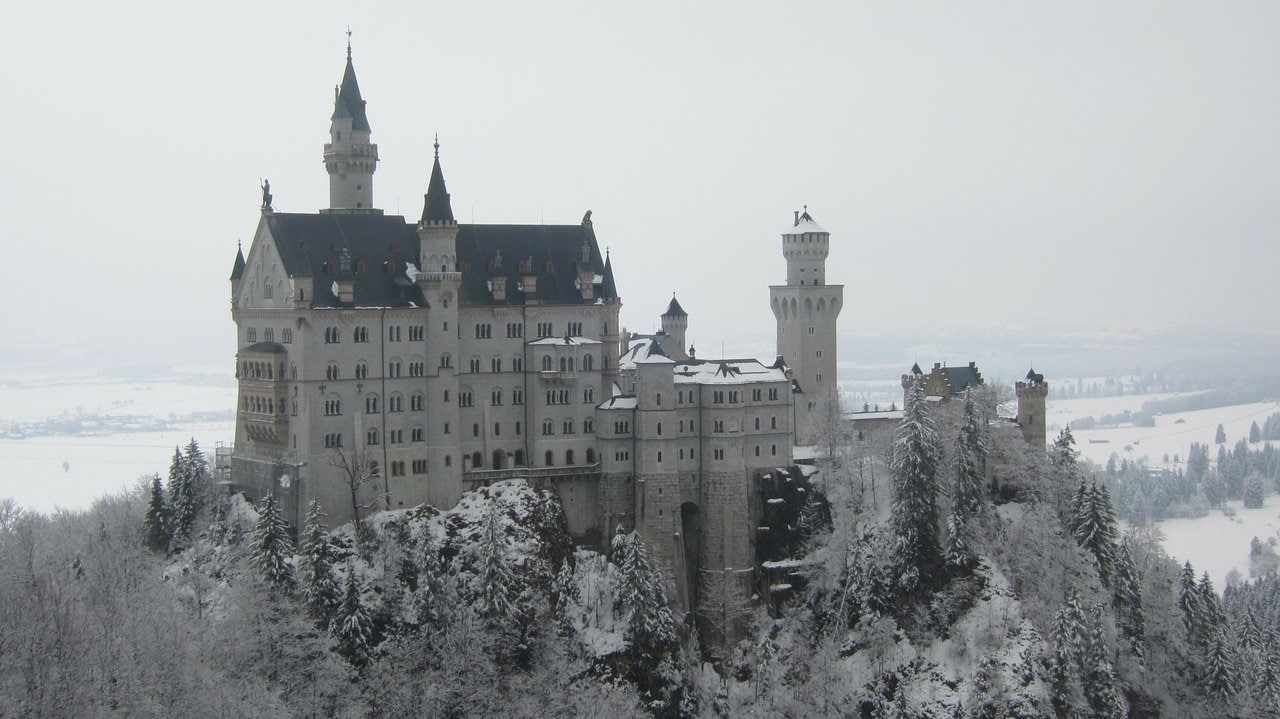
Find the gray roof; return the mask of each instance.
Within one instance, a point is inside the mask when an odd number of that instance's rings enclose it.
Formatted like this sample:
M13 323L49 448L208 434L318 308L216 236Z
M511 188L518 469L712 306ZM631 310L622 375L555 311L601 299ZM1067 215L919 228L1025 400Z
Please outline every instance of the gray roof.
M353 280L355 306L425 306L424 297L405 272L407 264L417 265L420 245L416 227L400 216L371 213L271 213L264 216L289 276L315 278L312 306L335 307L341 306L331 287L335 281ZM459 302L465 306L525 304L525 293L515 290L522 272L530 272L537 277L536 301L545 304L584 304L577 282L577 270L582 261L582 244L587 242L591 268L603 267L592 225L483 225L461 224L457 226L458 269L462 274ZM491 265L499 252L508 271L506 300L495 301L487 285L492 274ZM596 298L616 299L610 267L596 293Z
M286 354L287 351L282 344L274 342L258 342L245 348L243 351L248 352L257 353Z
M437 139L435 146L435 157L429 183L428 191L424 197L424 206L421 218L422 222L454 222L454 216L451 208L450 197L447 191L440 164L439 155L439 144Z
M236 257L233 266L233 270L230 277L232 281L238 280L242 277L246 264L246 262L242 250L238 247Z
M940 368L952 393L959 394L972 386L978 386L984 384L980 373L973 365L954 367L944 367Z
M674 295L673 296L666 311L661 315L664 317L676 317L683 316L687 317L688 313L683 309Z
M365 103L361 96L351 58L349 47L343 78L335 102L335 108L330 120L351 118L353 130L371 132L366 114Z

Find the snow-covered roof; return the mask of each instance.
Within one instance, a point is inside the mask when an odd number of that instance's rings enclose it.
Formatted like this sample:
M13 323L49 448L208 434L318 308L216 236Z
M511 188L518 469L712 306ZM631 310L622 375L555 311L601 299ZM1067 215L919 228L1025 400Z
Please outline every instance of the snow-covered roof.
M903 410L886 410L884 411L871 411L847 413L845 418L853 421L870 420L900 420L903 415Z
M800 221L792 226L787 227L781 234L784 235L797 235L811 233L829 233L817 223L806 215L800 219Z
M678 384L735 385L759 383L788 382L785 370L778 366L767 366L758 360L753 359L699 360L683 360L676 363L674 381Z
M619 395L613 397L598 405L598 409L604 410L615 409L635 409L637 406L637 399L635 395Z
M566 345L571 346L594 345L602 344L600 341L580 336L569 336L565 337L550 337L531 341L526 344L531 345L539 345L543 346L550 345Z
M655 335L645 335L633 334L630 339L627 351L623 353L619 359L618 366L621 371L634 369L637 360L655 354L654 347L656 342L658 348L657 353L661 353L660 344Z

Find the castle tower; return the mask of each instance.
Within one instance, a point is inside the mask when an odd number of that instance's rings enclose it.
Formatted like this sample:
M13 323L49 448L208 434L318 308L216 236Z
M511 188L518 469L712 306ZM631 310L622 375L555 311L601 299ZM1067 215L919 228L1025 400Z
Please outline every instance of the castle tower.
M1024 380L1016 383L1015 388L1017 400L1017 423L1021 429L1025 441L1034 448L1043 449L1046 444L1046 402L1048 387L1043 375L1035 372L1031 369Z
M361 96L352 62L351 47L348 41L346 66L341 84L336 90L334 111L331 120L330 141L324 145L324 163L330 178L330 209L343 211L360 210L368 211L373 209L373 175L378 160L377 145L370 142L371 131L366 115L365 102Z
M787 264L786 285L770 286L771 308L777 320L777 353L792 370L792 376L802 393L796 397L794 425L798 442L805 444L812 442L811 417L816 406L823 397L837 391L836 374L837 359L836 346L837 319L843 305L843 286L825 284L825 261L829 252L829 233L815 222L805 207L805 212L795 212L793 224L782 233L783 253Z
M686 334L688 323L688 315L673 295L668 307L661 317L661 329L669 338L669 347L664 347L664 351L674 360L684 360L689 358L686 341Z

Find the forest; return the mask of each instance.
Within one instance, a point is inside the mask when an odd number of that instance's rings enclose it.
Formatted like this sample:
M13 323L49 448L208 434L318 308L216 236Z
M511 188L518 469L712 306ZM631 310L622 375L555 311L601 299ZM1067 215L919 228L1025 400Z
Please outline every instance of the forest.
M1158 530L1144 523L1123 532L1115 514L1124 483L1081 467L1068 429L1042 454L987 416L972 397L938 406L910 397L889 451L869 457L837 422L826 427L814 468L778 468L785 540L769 543L763 582L752 593L719 572L703 572L698 611L684 616L673 603L666 572L639 534L619 530L604 553L575 546L555 495L513 479L468 493L456 508L377 512L331 531L314 505L303 527L287 527L272 495L255 504L217 492L199 446L176 451L166 479L152 476L131 492L103 498L87 511L44 514L0 504L0 716L675 717L1280 717L1280 582L1272 572L1219 593L1207 577L1165 555Z

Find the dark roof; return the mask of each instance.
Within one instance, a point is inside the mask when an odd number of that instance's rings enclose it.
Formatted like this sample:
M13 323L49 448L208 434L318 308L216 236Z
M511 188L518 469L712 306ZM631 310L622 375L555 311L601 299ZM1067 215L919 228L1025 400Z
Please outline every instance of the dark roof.
M405 275L406 264L418 265L419 239L416 227L407 223L404 217L371 213L333 213L310 214L274 213L265 216L288 276L315 278L312 306L340 307L331 287L335 281L353 280L356 306L426 306L418 287ZM458 267L463 277L458 300L465 305L523 305L525 293L515 290L522 272L537 276L536 301L545 304L583 304L576 282L583 242L587 243L592 267L602 266L598 245L591 225L458 225L457 247ZM504 268L510 268L505 301L494 301L487 284L491 276L490 265L500 251ZM610 270L607 266L595 298L616 299Z
M1034 384L1042 383L1044 382L1044 378L1043 374L1035 373L1033 368L1031 368L1026 376L1026 380Z
M243 352L259 353L286 354L287 351L282 344L274 342L258 342L245 348Z
M422 222L454 222L454 217L439 160L439 145L438 140L435 144L435 158L430 178L428 190L424 198L424 206L421 218Z
M618 297L610 257L607 254L603 274L604 279L601 286L600 295L603 297L614 298Z
M910 373L914 375L922 375L923 372L918 363L919 362L915 362L911 368Z
M674 295L673 296L666 311L661 315L664 317L686 317L689 315L683 309Z
M955 367L944 367L940 368L953 395L962 393L971 386L983 385L983 380L979 371L972 365Z
M242 277L246 263L242 250L238 247L236 256L230 278L233 281L238 280Z
M335 108L331 120L348 118L352 120L352 130L371 132L366 114L365 103L361 96L356 77L349 48L343 78L335 102Z

